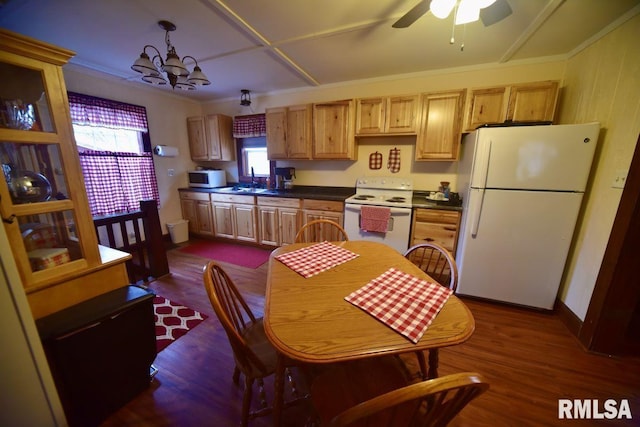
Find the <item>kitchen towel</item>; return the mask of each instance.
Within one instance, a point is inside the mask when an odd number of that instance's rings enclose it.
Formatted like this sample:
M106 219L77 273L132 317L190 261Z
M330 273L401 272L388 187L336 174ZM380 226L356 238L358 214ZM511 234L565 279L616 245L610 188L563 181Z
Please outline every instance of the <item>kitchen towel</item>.
M278 260L294 271L306 278L311 277L360 256L359 255L346 249L337 246L326 241L305 247L294 251L281 254L275 257Z
M383 158L382 154L377 151L375 152L370 154L369 159L369 168L372 170L382 169Z
M450 288L423 280L394 268L391 268L361 288L345 297L345 300L360 308L415 343L418 342L453 292Z
M400 151L398 148L394 148L390 150L389 155L388 164L388 168L392 173L396 173L400 171Z
M391 211L389 207L367 206L361 206L361 214L360 229L369 232L387 233L391 215Z

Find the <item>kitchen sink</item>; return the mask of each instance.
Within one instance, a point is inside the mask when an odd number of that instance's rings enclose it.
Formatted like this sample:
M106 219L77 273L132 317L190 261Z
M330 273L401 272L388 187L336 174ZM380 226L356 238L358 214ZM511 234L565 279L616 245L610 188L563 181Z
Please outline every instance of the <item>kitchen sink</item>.
M248 193L255 194L259 194L264 193L270 191L269 189L263 188L238 187L224 187L226 188L221 188L216 191L225 192L239 194L244 194Z

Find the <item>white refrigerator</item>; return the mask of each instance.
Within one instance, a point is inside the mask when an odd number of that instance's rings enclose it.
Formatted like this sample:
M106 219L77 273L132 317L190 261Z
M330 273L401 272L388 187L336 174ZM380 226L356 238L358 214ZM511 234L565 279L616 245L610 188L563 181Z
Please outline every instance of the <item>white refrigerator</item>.
M463 200L462 222L456 257L459 270L458 294L478 297L546 310L553 309L588 179L599 133L599 123L574 125L557 125L481 128L464 136L458 173L458 190Z

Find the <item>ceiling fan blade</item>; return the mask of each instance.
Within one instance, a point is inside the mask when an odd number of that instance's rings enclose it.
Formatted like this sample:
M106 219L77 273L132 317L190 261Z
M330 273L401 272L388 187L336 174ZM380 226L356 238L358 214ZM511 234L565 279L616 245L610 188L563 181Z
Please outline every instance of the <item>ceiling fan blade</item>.
M488 7L480 10L480 17L484 25L485 26L489 26L498 22L512 14L512 10L510 6L506 0L498 0Z
M408 27L412 24L418 19L429 11L429 5L427 0L422 0L391 26L394 28L404 28Z

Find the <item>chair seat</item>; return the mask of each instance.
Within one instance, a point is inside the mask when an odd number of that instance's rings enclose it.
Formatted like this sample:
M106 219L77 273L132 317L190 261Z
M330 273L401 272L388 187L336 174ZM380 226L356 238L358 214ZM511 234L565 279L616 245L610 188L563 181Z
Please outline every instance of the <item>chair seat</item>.
M242 336L245 340L247 345L261 361L266 369L266 374L275 372L277 360L277 353L268 340L264 331L263 318L258 318L255 323L246 328L242 333ZM253 373L257 375L259 373L255 372ZM263 371L262 375L266 375Z

